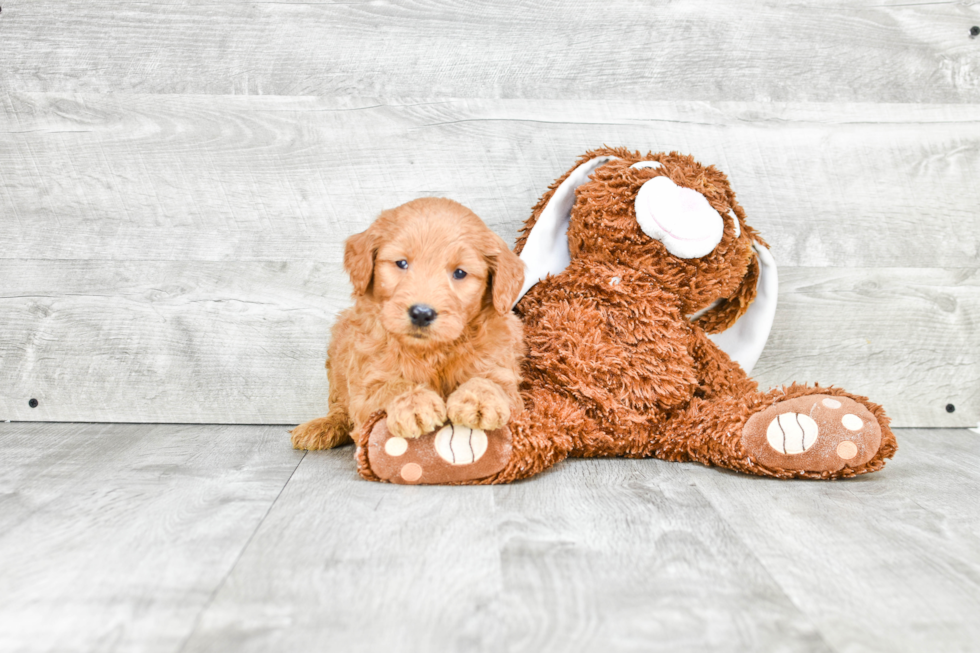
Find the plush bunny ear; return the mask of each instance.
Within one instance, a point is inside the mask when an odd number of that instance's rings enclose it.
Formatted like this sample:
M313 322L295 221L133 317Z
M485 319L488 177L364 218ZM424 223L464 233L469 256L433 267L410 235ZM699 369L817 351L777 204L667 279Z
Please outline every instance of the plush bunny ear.
M601 156L592 159L576 168L558 187L541 213L527 237L520 256L525 265L524 283L515 301L519 301L528 290L549 274L556 275L563 271L569 265L571 258L567 236L571 212L575 199L575 189L587 181L591 173L597 168L617 158L613 156Z
M778 286L778 276L775 262L770 252L764 245L754 244L753 249L756 253L760 268L755 298L746 311L731 327L717 334L709 334L709 338L724 351L749 374L759 358L770 333L776 309Z

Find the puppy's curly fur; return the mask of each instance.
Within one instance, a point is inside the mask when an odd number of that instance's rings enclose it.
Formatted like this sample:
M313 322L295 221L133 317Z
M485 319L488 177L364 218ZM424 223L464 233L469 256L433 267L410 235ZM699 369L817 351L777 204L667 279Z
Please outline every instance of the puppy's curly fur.
M292 445L299 449L326 449L351 442L350 434L378 410L386 410L388 430L401 437L415 438L438 427L448 419L457 424L487 430L499 428L524 408L518 391L523 346L521 321L510 311L524 281L523 262L471 210L449 199L423 198L383 212L368 229L347 239L343 263L354 285L354 306L342 313L334 327L328 353L329 407L327 416L301 424L292 431ZM422 305L435 311L434 321L422 327L412 320L410 308Z

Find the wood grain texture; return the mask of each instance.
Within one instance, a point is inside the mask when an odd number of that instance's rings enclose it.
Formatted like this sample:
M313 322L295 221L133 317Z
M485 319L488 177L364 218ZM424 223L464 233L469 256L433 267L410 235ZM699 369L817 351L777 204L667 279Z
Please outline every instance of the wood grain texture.
M813 625L786 596L751 551L730 531L723 514L716 511L692 483L690 467L657 461L575 460L527 483L494 488L504 586L496 609L489 610L503 626L499 640L485 650L532 651L692 651L730 650L831 651Z
M895 426L974 426L980 422L980 343L976 337L980 318L980 271L974 268L950 270L881 268L877 269L840 268L836 269L786 268L780 269L779 304L770 338L753 374L764 388L799 381L839 386L884 405ZM955 412L946 411L951 403Z
M5 45L5 64L0 70L0 84L21 91L428 97L784 101L976 102L980 97L980 53L969 37L970 26L980 22L980 13L973 3L842 2L776 3L752 0L734 2L636 3L627 0L456 2L446 0L322 2L90 2L86 0L6 1L0 20L0 35Z
M966 431L901 431L902 452L882 473L841 483L790 482L751 478L715 469L653 461L574 460L528 482L492 488L404 488L353 481L344 450L309 454L189 639L186 651L256 650L691 651L718 650L894 651L965 650L980 633L976 621L980 557L973 525L979 516L972 490L977 484L976 435Z
M471 207L510 243L539 196L587 149L609 143L656 151L681 150L727 172L752 224L767 238L780 265L848 267L977 267L980 263L980 213L976 209L974 188L980 172L980 115L974 105L784 105L764 103L698 103L523 101L451 101L392 104L373 100L293 98L21 94L0 94L0 218L8 233L0 258L183 260L339 260L343 238L364 228L381 211L422 195L447 195Z
M187 653L198 651L448 651L476 649L498 626L487 619L486 608L500 589L500 557L495 534L493 491L490 487L398 487L365 481L356 475L351 446L317 453L308 465L301 465L238 564L239 573L232 573L203 615L183 650Z
M232 567L304 454L289 449L284 429L273 427L0 424L0 597L0 650L22 653L48 651L176 651L194 626L195 620Z
M0 419L72 421L271 423L294 424L323 414L327 389L323 366L329 329L338 311L349 304L349 285L339 263L111 261L24 261L0 260L0 307L3 311L0 349ZM781 272L780 301L771 338L754 372L763 386L802 381L839 385L884 404L898 426L974 426L980 419L980 357L974 335L980 316L978 270L784 268ZM30 397L40 400L36 409L28 406Z
M348 448L308 455L189 639L185 651L268 651L272 650L403 651L694 651L717 646L746 650L829 651L808 620L802 616L689 481L686 468L647 461L576 461L537 479L507 488L405 488L366 483L354 476Z
M349 283L339 264L300 262L208 262L130 261L120 262L74 261L25 262L5 261L0 264L3 328L0 332L0 418L64 421L267 423L297 423L325 411L327 386L324 364L329 330L335 312L348 303ZM28 399L38 398L38 408L29 408Z
M843 483L773 482L704 470L692 470L695 485L728 523L835 651L965 651L975 649L980 633L980 534L977 529L980 511L976 498L980 483L980 435L966 430L926 430L898 432L899 452L882 472Z
M237 653L252 651L705 651L969 651L980 635L980 547L976 495L980 482L979 436L967 430L900 430L898 456L877 474L842 482L774 481L688 464L630 460L570 460L533 479L505 487L408 487L366 482L357 477L351 447L305 455L291 450L284 429L260 426L101 425L12 423L0 427L0 649L25 653L68 650Z

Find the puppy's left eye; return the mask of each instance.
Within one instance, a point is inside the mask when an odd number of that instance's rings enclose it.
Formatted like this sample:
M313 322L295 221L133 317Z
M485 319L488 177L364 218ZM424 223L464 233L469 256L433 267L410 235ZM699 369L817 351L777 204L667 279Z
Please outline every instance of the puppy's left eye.
M396 266L401 269L404 270L408 269L408 264L407 260L402 259L395 262Z
M457 280L463 279L467 276L467 272L461 269L456 269L453 274L453 278Z

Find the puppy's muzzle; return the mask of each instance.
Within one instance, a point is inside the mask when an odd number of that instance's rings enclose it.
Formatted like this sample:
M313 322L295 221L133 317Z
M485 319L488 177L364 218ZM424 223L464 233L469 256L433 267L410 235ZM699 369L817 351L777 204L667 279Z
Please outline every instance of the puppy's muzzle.
M421 304L416 304L411 306L408 310L409 317L411 322L414 326L422 328L427 327L435 320L438 314L435 309L427 305Z

